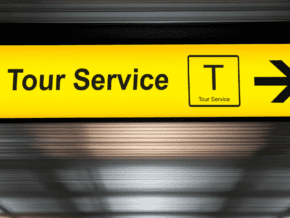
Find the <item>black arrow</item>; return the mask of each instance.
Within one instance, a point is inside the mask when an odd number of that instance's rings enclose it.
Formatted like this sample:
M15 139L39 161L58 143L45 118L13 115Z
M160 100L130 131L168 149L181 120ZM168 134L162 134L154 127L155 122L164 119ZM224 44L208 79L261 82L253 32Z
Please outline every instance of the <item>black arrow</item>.
M279 60L272 60L274 61L270 61L273 65L279 69L286 77L255 77L255 85L266 85L271 86L284 85L288 86L271 102L274 103L283 103L287 100L290 95L290 78L287 76L290 76L290 69L283 61Z

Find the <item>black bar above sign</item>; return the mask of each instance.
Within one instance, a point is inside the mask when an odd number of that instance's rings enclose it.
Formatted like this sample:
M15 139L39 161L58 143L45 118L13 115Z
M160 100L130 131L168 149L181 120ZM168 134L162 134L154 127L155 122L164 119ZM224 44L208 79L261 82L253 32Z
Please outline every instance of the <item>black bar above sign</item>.
M205 23L195 24L191 23L149 24L30 24L20 24L12 23L0 24L1 32L0 45L67 45L78 44L82 45L95 44L253 44L274 44L289 43L289 35L284 33L290 26L290 21L286 22L257 22L235 23Z

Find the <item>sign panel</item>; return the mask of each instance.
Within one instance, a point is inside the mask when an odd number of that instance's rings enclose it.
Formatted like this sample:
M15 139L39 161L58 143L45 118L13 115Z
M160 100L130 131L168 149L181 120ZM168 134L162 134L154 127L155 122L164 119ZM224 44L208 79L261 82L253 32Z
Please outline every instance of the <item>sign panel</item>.
M245 117L290 116L290 81L288 77L290 73L290 44L243 45L86 45L52 46L0 46L1 61L0 66L0 118L77 118L136 117Z
M240 91L239 70L239 56L189 56L188 58L189 88L189 102L190 106L195 107L199 106L203 107L207 106L211 107L218 106L216 107L227 106L240 106Z

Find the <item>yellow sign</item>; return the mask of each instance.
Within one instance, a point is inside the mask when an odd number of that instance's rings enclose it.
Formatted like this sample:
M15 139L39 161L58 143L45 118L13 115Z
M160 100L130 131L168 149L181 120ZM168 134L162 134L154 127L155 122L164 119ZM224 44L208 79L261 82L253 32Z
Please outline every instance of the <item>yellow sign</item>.
M254 117L277 116L290 116L290 98L290 44L246 45L80 45L58 46L0 46L0 54L1 58L0 67L0 118L82 118L89 117L93 118L120 117Z

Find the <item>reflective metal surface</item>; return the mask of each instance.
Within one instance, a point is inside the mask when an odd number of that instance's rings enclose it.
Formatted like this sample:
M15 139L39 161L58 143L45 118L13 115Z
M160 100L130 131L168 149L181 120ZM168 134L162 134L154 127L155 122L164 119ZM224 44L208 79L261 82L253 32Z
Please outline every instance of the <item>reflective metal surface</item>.
M290 141L289 122L228 122L142 123L25 123L18 124L4 123L0 124L0 217L118 217L258 217L290 217Z
M63 0L56 1L42 0L37 1L33 0L8 0L0 0L0 22L25 23L158 23L187 22L192 23L215 22L239 22L290 21L290 0L241 0L237 1L233 0L185 0L181 1L175 0L92 0L85 1Z

